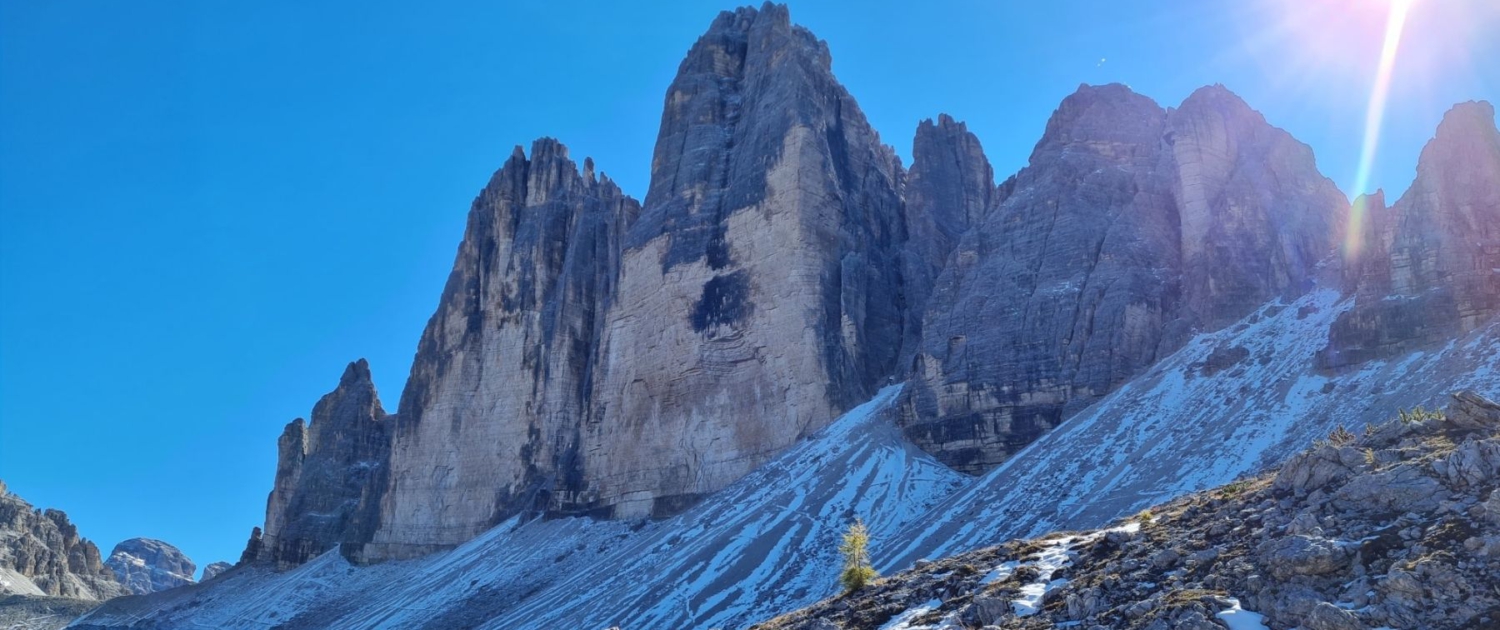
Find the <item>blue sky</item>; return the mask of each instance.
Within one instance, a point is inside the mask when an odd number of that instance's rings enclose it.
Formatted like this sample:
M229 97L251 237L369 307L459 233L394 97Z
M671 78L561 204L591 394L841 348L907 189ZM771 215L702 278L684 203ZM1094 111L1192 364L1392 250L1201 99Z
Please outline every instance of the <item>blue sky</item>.
M277 434L335 385L346 361L368 357L387 408L393 411L422 327L435 306L474 194L516 146L546 134L568 143L576 160L589 156L633 195L644 194L663 94L686 50L726 3L677 1L635 3L511 2L359 3L7 2L0 3L0 478L35 505L63 508L104 551L128 536L158 537L180 546L199 564L237 558L251 527L260 524L274 469ZM1022 166L1056 104L1081 83L1123 82L1169 106L1203 84L1222 83L1316 150L1321 170L1351 192L1389 0L1201 0L838 2L792 2L792 18L830 42L836 71L886 141L906 157L917 121L945 112L970 123L1003 178ZM1371 185L1402 191L1412 179L1418 152L1452 102L1500 98L1500 19L1488 0L1417 0L1397 64Z

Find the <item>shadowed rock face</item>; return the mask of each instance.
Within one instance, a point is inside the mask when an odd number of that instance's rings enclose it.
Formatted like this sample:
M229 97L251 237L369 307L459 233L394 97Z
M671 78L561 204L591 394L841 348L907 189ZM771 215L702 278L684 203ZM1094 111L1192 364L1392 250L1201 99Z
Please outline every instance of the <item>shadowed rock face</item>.
M922 345L913 362L913 386L902 418L908 437L952 466L977 474L999 463L1074 412L1102 396L1180 346L1196 330L1212 329L1241 317L1270 298L1307 289L1317 261L1332 251L1347 202L1330 181L1318 174L1309 149L1274 127L1223 87L1203 88L1171 113L1122 86L1083 87L1060 105L1026 167L952 254L928 304Z
M908 369L921 341L921 318L936 281L963 234L979 222L1013 185L1013 179L997 189L993 171L978 140L964 125L945 114L939 116L936 123L927 119L918 126L912 148L913 161L905 186L905 210L908 238L903 267L908 310L911 314L902 347L898 370Z
M1434 138L1423 148L1414 184L1393 206L1386 208L1382 193L1360 198L1364 213L1359 242L1345 254L1344 280L1355 296L1357 305L1336 323L1320 362L1326 367L1337 368L1402 354L1475 329L1500 312L1500 133L1496 129L1494 108L1484 101L1457 105L1445 115Z
M550 138L534 142L529 160L519 147L473 203L465 235L439 306L423 334L394 426L388 490L381 499L379 531L363 552L370 558L406 556L463 542L516 511L549 509L579 486L584 463L579 445L595 379L597 348L608 306L615 294L623 231L639 214L639 206L606 177L596 177L589 159L580 173L563 146Z
M562 510L627 517L672 514L743 475L869 395L892 374L907 323L902 258L906 230L899 193L902 172L894 153L881 143L852 98L832 76L827 45L791 23L785 6L723 12L689 52L669 90L653 161L651 184L640 219L631 227L621 262L618 296L608 314L592 417L583 427L583 486L560 506Z
M123 590L112 572L103 565L98 548L91 542L83 538L64 512L53 509L37 510L18 496L9 492L4 483L0 481L0 569L7 573L0 594L43 595L89 600L103 600L122 594Z
M366 362L362 359L348 365L336 389L323 397L313 408L311 424L299 418L288 424L278 443L278 466L275 482L268 501L265 533L246 555L258 561L272 562L280 566L295 566L342 543L367 541L375 526L381 492L385 487L390 443L388 433L390 419L381 406Z
M143 538L134 538L118 543L105 563L130 593L143 595L195 583L194 577L197 567L185 554L174 546L158 540Z

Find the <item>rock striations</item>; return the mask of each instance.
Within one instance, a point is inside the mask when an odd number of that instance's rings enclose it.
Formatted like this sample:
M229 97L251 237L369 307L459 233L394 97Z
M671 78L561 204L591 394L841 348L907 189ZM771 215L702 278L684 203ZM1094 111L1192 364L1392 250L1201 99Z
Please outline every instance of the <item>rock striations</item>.
M615 296L623 232L638 216L640 207L587 160L581 173L560 143L546 138L533 143L529 159L519 147L473 203L465 235L438 308L424 331L394 425L389 484L381 504L379 527L367 552L372 557L406 556L465 541L517 510L552 510L582 488L584 457L580 441L597 377L597 357L608 305Z
M247 552L248 559L271 562L283 567L295 566L342 543L367 541L377 521L380 496L387 472L390 443L388 436L389 418L382 409L366 361L360 360L347 366L337 388L314 405L311 424L299 418L287 425L278 443L278 466L273 490L268 500L264 535L252 539L253 553Z
M976 137L947 115L919 125L907 171L833 76L827 45L791 21L785 6L723 12L689 51L667 92L645 202L638 203L553 139L517 149L476 198L447 285L422 337L396 414L383 412L363 361L353 364L307 422L295 421L284 432L264 531L253 534L243 559L289 567L338 546L355 561L407 558L457 546L517 514L628 519L674 515L744 476L892 381L905 380L898 421L906 438L961 472L983 473L1203 333L1228 326L1274 300L1307 294L1342 240L1349 202L1317 169L1311 151L1221 86L1202 88L1173 110L1118 85L1082 87L1056 109L1026 168L999 185ZM1489 106L1469 103L1452 113L1424 154L1417 185L1391 210L1375 207L1357 228L1369 244L1339 268L1358 297L1320 361L1334 369L1478 328L1500 309L1499 147ZM1227 370L1246 358L1244 349L1225 348L1207 367Z
M122 588L109 569L104 566L99 549L91 542L82 538L65 513L59 510L34 508L18 496L9 492L4 483L0 481L0 595L50 596L86 600L104 600L122 593Z
M734 481L871 395L895 373L902 346L914 347L922 303L950 248L994 195L993 177L975 138L948 118L924 127L914 171L921 191L920 214L909 217L902 195L903 168L832 74L826 45L792 22L784 6L724 12L691 49L667 95L646 204L637 204L585 160L581 173L556 140L536 141L529 157L518 148L476 200L446 289L421 341L397 414L362 408L332 421L349 440L314 446L320 420L288 426L264 535L252 539L253 557L290 566L341 543L351 559L407 558L464 542L515 513L580 514L620 518L671 516ZM951 184L965 187L958 197L943 190Z
M1318 261L1333 252L1347 203L1334 184L1318 173L1310 149L1275 127L1222 87L1202 88L1171 112L1120 85L1081 88L1059 106L1025 169L961 242L939 279L927 309L921 348L914 360L911 392L903 418L908 437L958 469L978 473L993 467L1061 421L1177 349L1195 331L1214 329L1241 317L1273 297L1300 293L1310 287Z
M583 429L584 486L565 509L622 517L659 516L676 513L706 493L720 489L871 395L892 373L906 323L901 258L905 234L899 187L903 172L893 151L881 143L850 95L833 79L827 45L791 22L785 6L723 13L689 52L667 94L648 195L639 221L631 228L622 260L618 298L607 318L593 416Z
M174 546L158 540L145 538L133 538L118 543L105 563L113 572L123 586L132 594L148 594L195 583L194 577L197 567L185 554Z
M1363 217L1355 237L1346 244L1344 277L1349 290L1356 295L1356 305L1336 325L1320 361L1334 369L1397 355L1443 341L1476 328L1500 312L1500 133L1496 129L1494 108L1487 102L1471 102L1457 105L1444 116L1436 135L1421 152L1416 180L1394 206L1386 207L1383 193L1362 197L1357 203Z

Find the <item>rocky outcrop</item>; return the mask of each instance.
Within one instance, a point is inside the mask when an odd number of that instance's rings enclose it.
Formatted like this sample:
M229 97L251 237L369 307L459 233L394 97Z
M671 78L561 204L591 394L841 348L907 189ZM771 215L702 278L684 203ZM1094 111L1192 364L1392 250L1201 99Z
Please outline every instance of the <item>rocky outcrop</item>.
M118 543L105 563L114 573L119 582L131 593L143 595L195 583L194 576L198 567L186 555L174 546L159 540L144 538L133 538Z
M1142 513L1124 525L1093 532L1052 534L924 563L858 591L756 626L761 630L831 630L886 627L925 628L1028 628L1072 626L1097 629L1260 628L1358 629L1379 627L1448 629L1496 627L1500 618L1500 490L1500 405L1471 393L1457 394L1445 414L1406 414L1357 435L1340 429L1275 472L1175 500ZM1391 477L1409 481L1390 485Z
M1160 168L1172 174L1172 195L1177 211L1180 234L1182 287L1185 317L1197 329L1214 330L1235 321L1275 297L1301 293L1311 287L1315 267L1335 250L1346 220L1348 200L1317 168L1311 148L1271 124L1223 86L1210 86L1194 92L1178 109L1168 113L1164 142L1168 163Z
M1443 341L1481 326L1500 312L1500 137L1493 107L1487 102L1469 102L1456 106L1445 115L1434 138L1423 148L1414 184L1393 206L1386 207L1381 193L1361 198L1356 205L1362 217L1355 238L1346 243L1344 277L1347 286L1356 296L1356 305L1336 324L1320 361L1323 366L1335 369L1394 356Z
M870 126L855 101L832 76L827 45L791 22L785 6L724 12L690 50L669 90L653 162L651 184L640 220L631 228L622 261L618 298L607 320L593 418L583 428L584 484L563 506L565 510L628 517L672 514L743 475L870 395L892 374L906 323L901 257L904 236L898 160Z
M615 297L623 230L635 220L640 208L607 177L595 175L593 163L586 159L581 173L563 145L549 138L533 143L529 159L519 146L473 203L465 235L438 308L424 332L395 421L388 490L381 501L379 530L362 552L369 558L408 556L463 542L516 511L556 509L583 485L584 457L581 439L596 379L598 347L608 306Z
M919 124L912 147L912 165L908 173L904 190L906 224L908 240L903 269L905 294L909 316L897 370L905 370L921 343L921 319L934 285L963 234L980 221L1008 193L1014 182L1010 180L1000 187L995 186L993 170L976 136L969 132L965 124L943 114L934 122L929 119Z
M4 483L0 481L0 595L51 596L85 600L104 600L121 594L123 590L109 569L104 566L98 548L91 542L81 537L64 512L53 509L37 509L16 495L9 492Z
M388 471L390 420L381 405L367 363L362 359L348 365L336 389L323 397L314 407L310 424L299 417L287 425L278 443L278 467L273 489L268 499L264 537L253 537L246 555L257 561L271 562L281 566L295 566L342 543L358 543L369 539L377 522L379 504Z
M212 579L218 575L232 568L235 566L227 562L220 561L212 563L204 567L200 582L206 582Z
M1026 167L1008 184L998 203L959 243L927 304L922 345L913 362L913 386L902 418L908 437L958 469L978 473L993 467L1058 423L1178 348L1195 331L1212 330L1245 315L1273 297L1300 293L1310 287L1318 261L1333 251L1347 203L1332 182L1318 174L1310 149L1268 123L1233 94L1218 86L1200 89L1172 112L1122 86L1082 87L1060 105Z

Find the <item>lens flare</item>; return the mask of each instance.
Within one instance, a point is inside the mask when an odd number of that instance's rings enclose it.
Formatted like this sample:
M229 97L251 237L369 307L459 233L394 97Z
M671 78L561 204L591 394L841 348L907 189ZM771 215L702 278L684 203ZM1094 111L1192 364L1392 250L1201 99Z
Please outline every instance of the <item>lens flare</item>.
M1365 117L1364 138L1355 178L1354 194L1363 194L1369 184L1378 146L1396 58L1404 28L1414 0L1390 0L1387 20L1382 48L1375 77L1375 81ZM1362 245L1363 226L1366 211L1365 204L1357 203L1352 207L1344 246L1344 257L1351 260L1359 255Z

